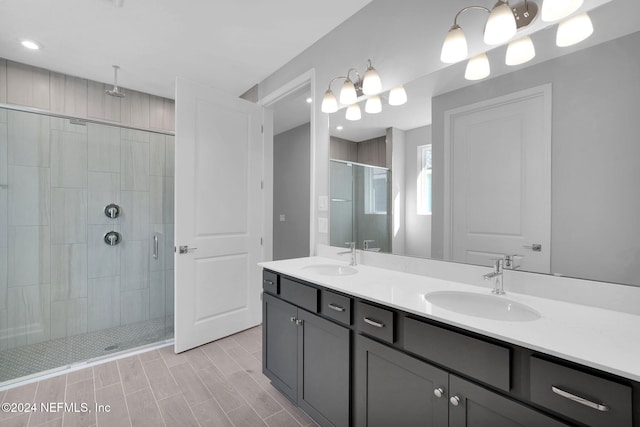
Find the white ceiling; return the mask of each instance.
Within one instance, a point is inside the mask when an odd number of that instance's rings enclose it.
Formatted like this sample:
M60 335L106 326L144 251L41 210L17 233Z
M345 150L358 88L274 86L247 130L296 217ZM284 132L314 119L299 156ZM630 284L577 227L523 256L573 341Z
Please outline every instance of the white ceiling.
M120 65L119 86L174 99L175 77L182 76L223 89L232 94L239 95L275 71L367 4L372 0L325 0L321 1L301 0L124 0L123 8L117 7L113 0L0 0L0 57L72 75L108 83L113 81L113 65ZM28 51L18 43L25 38L35 40L44 46L41 51Z

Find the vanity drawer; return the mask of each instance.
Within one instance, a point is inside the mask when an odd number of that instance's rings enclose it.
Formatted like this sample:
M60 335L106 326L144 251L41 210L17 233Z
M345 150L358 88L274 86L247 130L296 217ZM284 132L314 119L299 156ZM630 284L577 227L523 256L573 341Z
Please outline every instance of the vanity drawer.
M318 297L319 289L294 281L284 277L281 277L280 284L280 297L290 302L311 312L316 313L318 312Z
M340 322L346 325L351 325L351 308L352 302L351 298L324 289L321 294L321 307L320 312L325 316Z
M268 271L263 271L263 291L273 294L277 295L279 292L278 275L272 272Z
M596 427L606 427L610 426L625 427L632 425L632 391L631 387L588 373L567 367L535 357L530 357L530 393L531 401L551 410L569 417L580 422Z
M382 340L390 343L394 343L394 313L393 311L374 306L361 302L357 302L357 307L356 311L357 315L356 325L359 331L365 334Z
M404 318L404 348L409 351L457 372L468 375L478 380L506 391L510 391L510 362L511 356L510 349L430 324L409 318Z

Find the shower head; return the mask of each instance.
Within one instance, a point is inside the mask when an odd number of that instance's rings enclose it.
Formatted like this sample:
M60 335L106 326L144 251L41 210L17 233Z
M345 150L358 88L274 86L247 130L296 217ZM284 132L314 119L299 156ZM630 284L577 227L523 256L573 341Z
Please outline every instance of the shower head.
M112 89L110 90L105 90L105 94L116 97L121 98L125 97L125 93L121 91L117 84L117 75L119 67L120 66L114 65L113 64L114 72L114 85Z

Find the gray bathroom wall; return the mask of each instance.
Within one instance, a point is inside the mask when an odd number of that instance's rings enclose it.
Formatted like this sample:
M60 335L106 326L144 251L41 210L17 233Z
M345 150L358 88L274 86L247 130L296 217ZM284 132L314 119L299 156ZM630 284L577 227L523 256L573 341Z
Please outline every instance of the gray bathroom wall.
M433 98L434 203L432 256L442 259L443 227L443 170L437 166L443 163L444 111L547 83L552 83L552 228L551 271L563 275L637 285L640 274L638 242L640 238L640 223L637 219L640 203L635 183L640 182L640 145L637 140L640 133L640 86L636 83L640 72L640 57L637 53L640 45L640 32L630 35Z
M308 123L274 136L274 167L273 222L273 260L310 256L310 173L309 169L310 149L310 124Z
M0 103L36 108L49 112L134 127L147 130L174 131L175 104L173 100L143 93L124 88L125 98L105 96L104 91L112 88L112 84L98 82L62 74L0 58Z

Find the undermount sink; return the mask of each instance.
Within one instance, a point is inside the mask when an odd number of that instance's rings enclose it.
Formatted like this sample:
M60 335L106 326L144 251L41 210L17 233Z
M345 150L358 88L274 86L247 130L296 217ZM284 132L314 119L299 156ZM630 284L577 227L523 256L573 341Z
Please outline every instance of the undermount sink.
M356 274L358 270L352 267L332 264L319 264L317 265L312 265L303 267L303 269L316 274L330 276L344 276Z
M511 300L502 296L494 295L487 295L461 291L438 291L425 294L424 296L425 300L438 307L442 308L462 314L494 320L511 321L534 321L541 317L537 311L526 305Z

